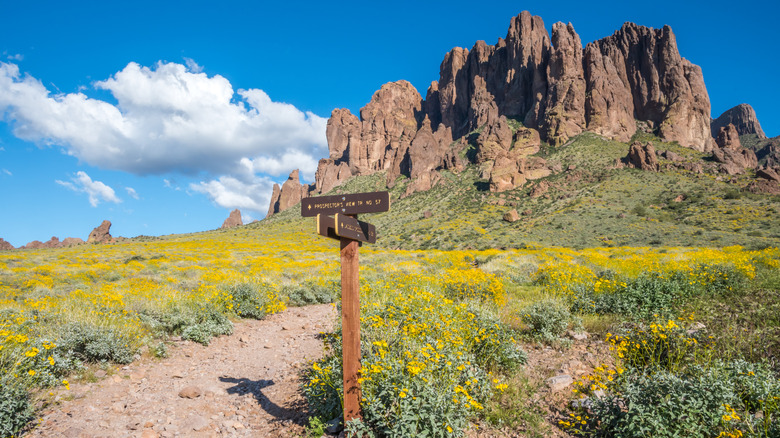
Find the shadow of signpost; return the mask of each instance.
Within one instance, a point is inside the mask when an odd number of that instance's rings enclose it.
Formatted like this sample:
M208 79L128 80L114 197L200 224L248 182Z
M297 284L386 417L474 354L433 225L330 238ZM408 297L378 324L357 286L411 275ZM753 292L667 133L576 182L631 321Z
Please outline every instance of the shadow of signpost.
M268 398L263 392L264 389L273 386L276 382L267 379L253 380L246 378L235 378L224 376L219 378L220 381L230 383L235 385L226 390L228 394L236 394L240 396L251 393L254 397L262 409L275 418L275 421L282 422L286 422L290 421L305 426L308 415L305 402L302 400L292 401L288 407L278 405Z

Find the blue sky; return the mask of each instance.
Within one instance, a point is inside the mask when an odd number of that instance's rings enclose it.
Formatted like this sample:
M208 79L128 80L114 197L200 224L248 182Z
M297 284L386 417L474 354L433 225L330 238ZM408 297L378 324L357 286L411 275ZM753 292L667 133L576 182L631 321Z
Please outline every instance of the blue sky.
M112 221L112 236L159 235L217 229L232 208L241 208L245 220L262 219L267 209L271 184L284 181L292 169L301 167L303 180L310 183L317 160L327 155L323 129L332 109L346 107L356 114L384 82L407 79L424 95L430 82L438 79L439 65L445 53L455 46L470 48L478 39L493 44L506 34L511 17L525 10L542 17L549 31L555 21L571 22L584 43L610 35L626 21L657 28L669 23L675 32L681 55L702 67L714 116L742 102L752 104L767 135L780 136L778 100L780 61L776 55L776 21L780 8L767 2L566 2L346 2L205 2L201 1L133 2L16 2L0 0L0 206L0 236L16 246L54 236L83 238L104 219Z

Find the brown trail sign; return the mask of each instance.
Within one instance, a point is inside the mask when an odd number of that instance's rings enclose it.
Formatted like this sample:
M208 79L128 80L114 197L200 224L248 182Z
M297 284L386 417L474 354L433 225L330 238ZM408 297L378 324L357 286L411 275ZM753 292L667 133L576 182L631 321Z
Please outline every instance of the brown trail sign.
M359 291L359 246L361 242L374 243L376 239L376 231L374 225L357 220L357 214L389 211L389 192L375 192L304 198L301 202L301 214L305 217L317 216L317 234L340 240L342 299L343 382L344 393L343 418L344 423L360 416L360 387L358 379L360 367L360 314ZM335 217L327 216L335 213Z
M341 214L352 215L365 213L384 212L389 210L389 192L384 191L380 192L374 192L350 194L325 196L303 198L301 202L301 213L303 217L313 217L319 214L327 215L332 214Z

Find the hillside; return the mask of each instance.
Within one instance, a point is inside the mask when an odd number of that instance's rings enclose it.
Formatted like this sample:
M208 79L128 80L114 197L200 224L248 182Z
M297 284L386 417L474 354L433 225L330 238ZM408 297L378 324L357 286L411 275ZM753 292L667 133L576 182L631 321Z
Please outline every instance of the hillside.
M480 176L479 165L470 165L460 172L441 171L442 180L432 189L403 197L410 182L410 178L400 178L391 191L392 203L390 212L361 216L378 227L378 247L409 249L455 249L516 248L528 245L578 247L617 246L719 246L740 245L755 248L780 245L780 217L776 215L780 200L777 195L756 194L743 190L754 178L751 172L731 178L717 172L715 166L702 173L691 172L662 157L658 158L662 171L656 172L615 166L629 152L629 144L607 140L589 132L575 137L561 147L546 149L538 154L564 170L515 189L495 194L487 190L488 181ZM328 193L344 193L384 190L385 173L380 173L355 177ZM685 162L710 164L707 154L645 136L659 152L671 151L682 157ZM304 222L298 208L291 208L250 227L260 227L279 222ZM518 211L519 221L506 222L502 216L512 210Z

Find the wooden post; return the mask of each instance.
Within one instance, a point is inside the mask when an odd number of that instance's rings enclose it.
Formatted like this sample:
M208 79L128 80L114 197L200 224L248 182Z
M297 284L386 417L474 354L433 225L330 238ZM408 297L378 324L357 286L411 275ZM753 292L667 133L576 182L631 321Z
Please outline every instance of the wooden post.
M344 423L356 418L360 418L360 405L361 393L358 380L360 368L360 315L359 292L359 241L342 237L340 241L342 300L342 329L343 351L343 375L344 403L343 407Z

